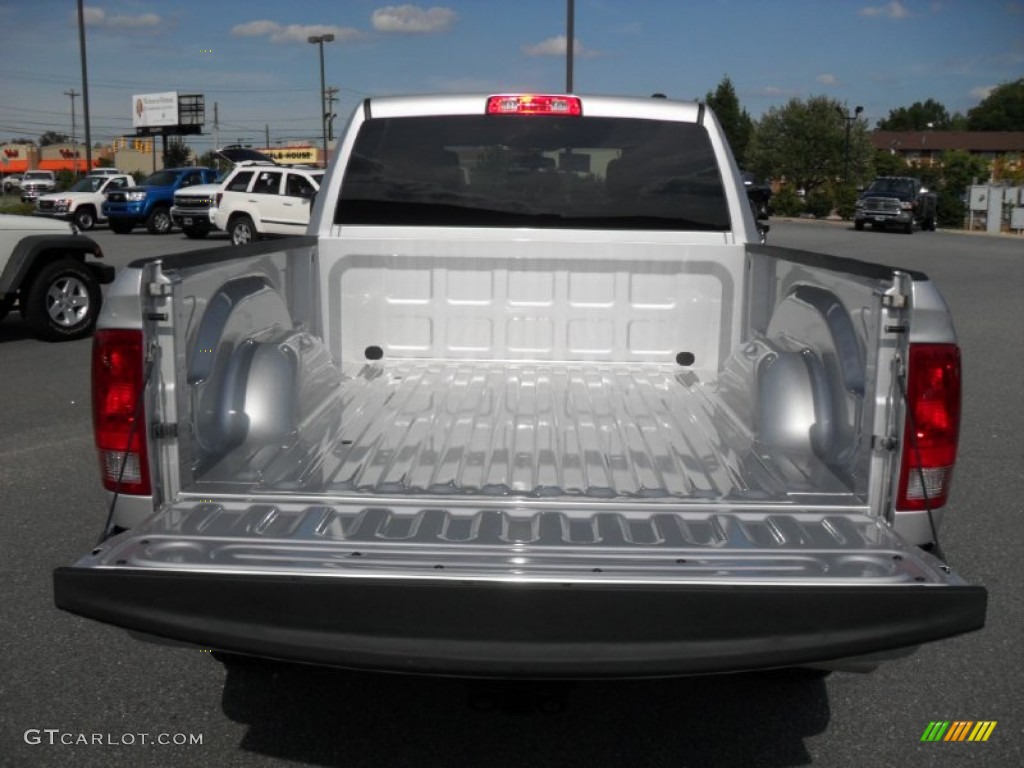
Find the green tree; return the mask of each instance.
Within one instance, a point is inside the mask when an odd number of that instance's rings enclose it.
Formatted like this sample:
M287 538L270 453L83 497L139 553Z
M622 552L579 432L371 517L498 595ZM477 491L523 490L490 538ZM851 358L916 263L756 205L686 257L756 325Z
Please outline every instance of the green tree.
M953 150L942 153L939 163L942 178L938 186L937 217L939 226L962 228L964 221L964 210L963 198L971 184L988 178L989 172L988 163L982 158L963 150Z
M40 137L38 143L40 147L45 146L70 142L70 137L65 134L53 131L46 131Z
M166 151L164 157L164 167L169 168L174 168L188 166L190 163L190 150L183 140L179 138L174 138L168 142Z
M1024 131L1024 77L1015 81L999 84L979 105L968 111L967 120L968 129L974 131Z
M746 151L754 129L754 123L748 112L741 106L731 79L726 74L713 92L708 92L705 97L705 102L714 112L728 140L738 164L744 166L746 159Z
M986 181L989 176L989 163L983 158L963 150L949 150L942 153L940 160L940 164L942 171L942 186L952 191L958 195L965 193L968 187L976 181Z
M825 96L815 96L805 101L795 98L782 107L771 108L759 121L747 149L747 165L759 176L781 178L810 194L814 190L842 178L845 162L846 123L842 116L848 114L846 106ZM849 167L850 183L860 183L870 175L873 150L864 120L858 118L850 123Z
M909 107L900 107L889 112L889 116L878 121L877 126L878 130L897 131L922 131L930 129L939 130L951 130L953 125L953 119L944 105L930 98L923 102L917 101Z
M883 150L876 150L874 157L874 176L902 176L911 175L910 165L898 154Z

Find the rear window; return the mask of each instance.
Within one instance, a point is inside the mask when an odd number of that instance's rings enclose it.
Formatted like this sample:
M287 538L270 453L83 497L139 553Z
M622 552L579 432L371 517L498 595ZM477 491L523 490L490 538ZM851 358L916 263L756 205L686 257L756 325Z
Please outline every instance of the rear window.
M345 174L334 222L367 225L504 226L560 228L728 231L730 226L724 188L708 134L702 126L677 122L618 118L484 115L371 119L361 127Z
M226 187L226 191L245 191L253 175L253 171L244 171L237 174Z

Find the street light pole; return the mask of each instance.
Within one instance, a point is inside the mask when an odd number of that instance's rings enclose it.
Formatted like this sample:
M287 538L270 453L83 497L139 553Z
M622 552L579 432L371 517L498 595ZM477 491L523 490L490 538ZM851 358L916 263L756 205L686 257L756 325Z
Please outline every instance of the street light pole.
M323 159L325 169L327 164L328 149L327 138L327 118L325 102L325 80L323 44L326 42L332 42L335 38L334 34L328 33L327 34L316 36L310 36L307 38L308 42L319 46L320 79L320 110L322 126L322 137L324 158Z
M86 156L86 170L88 174L92 169L92 155L89 100L87 65L85 25L83 0L77 2L82 80L83 113Z
M575 15L574 0L567 0L566 44L566 93L569 94L573 93L574 87L574 53L575 31Z
M836 109L840 116L845 122L845 140L844 163L844 171L843 180L845 184L849 182L850 137L852 125L864 109L864 106L857 105L853 115L848 114L843 108L837 106Z

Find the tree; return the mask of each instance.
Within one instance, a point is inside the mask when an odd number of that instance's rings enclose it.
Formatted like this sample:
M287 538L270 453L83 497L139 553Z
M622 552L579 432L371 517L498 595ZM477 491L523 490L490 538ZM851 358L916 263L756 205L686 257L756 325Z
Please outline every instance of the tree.
M65 134L53 131L47 131L40 136L38 143L40 147L45 146L70 142L70 137Z
M726 74L714 92L708 92L705 97L705 102L711 107L721 124L738 164L744 167L747 147L754 129L754 124L748 112L741 107L734 87L730 79Z
M169 168L183 167L189 165L190 155L190 150L183 140L179 138L172 138L167 145L166 152L164 158L164 167Z
M968 129L974 131L1024 131L1024 77L1015 81L1000 84L977 106L968 111L967 119Z
M846 105L824 96L816 96L803 101L794 97L785 106L770 109L758 123L747 149L747 164L758 176L783 177L790 183L809 192L842 178L844 168L846 124L841 115L847 114ZM850 125L850 183L857 183L869 175L873 149L863 119L856 119Z
M923 102L917 101L909 107L902 107L889 111L889 116L878 121L877 126L878 130L895 131L922 131L930 129L939 130L951 130L953 125L953 119L944 105L930 98Z
M938 222L940 226L962 228L964 219L964 204L962 200L969 187L976 180L987 179L989 171L988 164L985 159L963 150L944 151L940 158L940 165L942 176L938 191Z

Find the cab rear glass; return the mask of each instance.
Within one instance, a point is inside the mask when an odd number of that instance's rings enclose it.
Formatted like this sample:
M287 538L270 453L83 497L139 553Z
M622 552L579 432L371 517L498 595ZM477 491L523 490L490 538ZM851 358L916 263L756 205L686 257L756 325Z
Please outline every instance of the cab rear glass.
M724 187L708 133L703 126L687 123L641 119L590 117L467 115L370 119L361 127L345 172L334 223L345 225L568 228L729 231L730 223Z

